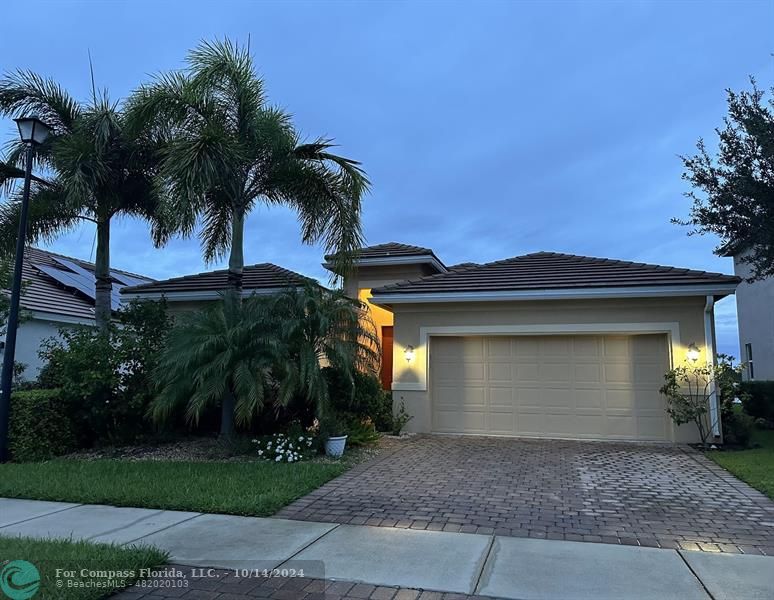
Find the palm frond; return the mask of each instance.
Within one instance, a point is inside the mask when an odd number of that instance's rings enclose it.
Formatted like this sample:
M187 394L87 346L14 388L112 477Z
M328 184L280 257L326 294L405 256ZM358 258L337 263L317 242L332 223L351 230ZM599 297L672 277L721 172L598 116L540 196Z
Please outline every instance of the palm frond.
M54 130L55 135L62 135L71 129L81 114L81 106L65 91L63 87L51 79L44 78L34 72L22 70L6 73L0 81L0 114L11 117L17 117L32 114L36 115Z

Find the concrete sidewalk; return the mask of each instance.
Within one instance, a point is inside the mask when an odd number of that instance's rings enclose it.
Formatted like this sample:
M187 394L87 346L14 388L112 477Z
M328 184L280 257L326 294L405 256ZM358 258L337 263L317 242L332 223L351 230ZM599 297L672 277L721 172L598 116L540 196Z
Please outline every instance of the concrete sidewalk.
M774 597L774 557L682 551L581 542L554 541L473 534L423 531L169 511L22 500L0 499L0 535L83 539L121 544L147 543L168 551L171 563L229 569L303 568L306 576L379 585L526 600L531 599L723 599L748 600Z

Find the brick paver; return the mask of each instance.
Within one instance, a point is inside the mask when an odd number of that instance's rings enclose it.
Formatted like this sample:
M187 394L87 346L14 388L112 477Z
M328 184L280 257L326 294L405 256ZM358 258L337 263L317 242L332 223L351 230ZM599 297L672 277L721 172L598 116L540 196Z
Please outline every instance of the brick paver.
M165 568L180 571L181 577L170 576L147 579L113 596L114 600L156 600L167 599L196 600L245 600L256 599L295 600L474 600L485 597L402 588L370 585L360 583L306 578L252 578L236 577L233 571L218 569L207 569L205 573L197 573L187 566L172 566Z
M627 443L436 436L417 436L328 483L280 511L276 517L304 520L539 538L597 542L724 552L738 552L774 555L774 503L689 447Z

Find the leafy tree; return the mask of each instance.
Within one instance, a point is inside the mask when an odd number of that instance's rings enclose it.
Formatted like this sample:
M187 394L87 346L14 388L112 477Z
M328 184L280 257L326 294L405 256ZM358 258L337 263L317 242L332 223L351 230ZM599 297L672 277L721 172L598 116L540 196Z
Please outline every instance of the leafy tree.
M202 222L199 235L205 260L211 262L228 254L228 289L239 297L242 287L244 229L246 216L258 204L287 206L298 214L304 243L322 242L327 250L340 253L344 267L350 262L352 253L361 245L361 199L370 184L357 162L331 153L332 142L326 138L303 144L287 113L267 104L262 81L258 78L248 49L226 40L222 42L205 42L189 53L186 70L159 76L152 84L141 87L130 100L130 117L138 131L150 128L166 140L161 178L165 191L164 213L172 225L158 234L159 243L176 234L191 235Z
M264 406L270 381L270 369L277 359L276 324L267 321L259 300L251 298L242 303L232 295L226 295L223 301L216 302L202 310L181 316L170 334L156 370L159 392L150 408L150 414L156 422L166 421L178 407L185 406L186 419L196 425L207 407L221 405L221 435L227 437L233 434L235 422L241 426L248 425Z
M693 423L697 428L702 444L706 445L714 426L718 425L720 418L732 420L733 402L738 393L738 384L742 366L733 366L730 356L719 354L716 365L677 366L665 373L665 384L658 390L665 396L667 403L667 413L676 425ZM710 403L716 395L718 399L720 411L714 421L711 416Z
M77 102L57 83L25 70L6 74L0 82L0 115L13 117L25 114L36 114L52 128L53 136L36 149L34 166L37 172L32 183L28 233L30 243L47 242L85 222L94 223L96 228L96 253L95 266L96 288L95 317L100 329L105 330L111 319L110 229L113 218L119 216L135 216L151 220L158 228L162 227L155 218L158 199L154 183L157 161L156 143L142 131L136 129L129 133L123 113L118 105L110 101L106 93L99 96L95 93L90 104ZM21 190L17 183L23 178L24 146L19 140L10 144L6 160L0 163L0 184L6 188L10 201L0 206L0 243L4 252L11 252L17 236Z
M688 220L672 219L676 223L694 227L693 232L701 234L712 233L722 238L724 244L718 249L750 250L746 259L752 267L751 281L774 275L774 87L768 100L764 103L764 92L752 81L752 90L739 93L728 90L728 115L724 120L724 127L716 130L719 140L717 155L713 158L709 153L703 140L698 141L698 154L688 157L681 157L685 167L683 178L693 184L694 190L686 194L694 203Z

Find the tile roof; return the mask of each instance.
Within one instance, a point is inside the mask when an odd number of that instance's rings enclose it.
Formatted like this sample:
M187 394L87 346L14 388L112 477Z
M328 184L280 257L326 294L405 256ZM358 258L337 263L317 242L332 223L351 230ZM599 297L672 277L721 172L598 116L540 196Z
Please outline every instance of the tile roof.
M359 250L356 255L356 259L373 258L379 258L399 256L435 256L432 250L427 248L394 242L390 242L381 244L364 247ZM324 257L326 261L335 258L336 254L329 254Z
M740 279L731 275L666 266L548 252L539 252L480 265L458 265L450 272L384 286L371 291L376 297L381 294L465 292L485 292L608 287L620 287L738 283Z
M20 300L21 308L32 311L37 311L70 317L85 319L94 319L94 299L76 289L66 286L40 270L37 266L48 267L62 270L62 264L56 261L57 258L74 263L80 267L93 273L94 269L93 263L32 247L25 248L23 268L23 292ZM114 271L135 278L151 281L150 278L125 271L111 269Z
M227 286L227 269L217 270L167 279L137 286L125 287L121 294L148 293L219 291L225 290ZM274 289L303 285L310 282L315 283L312 279L270 263L264 263L245 266L243 272L243 290Z

